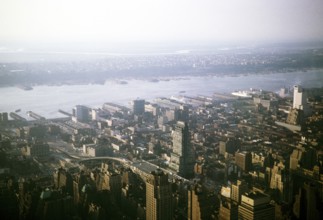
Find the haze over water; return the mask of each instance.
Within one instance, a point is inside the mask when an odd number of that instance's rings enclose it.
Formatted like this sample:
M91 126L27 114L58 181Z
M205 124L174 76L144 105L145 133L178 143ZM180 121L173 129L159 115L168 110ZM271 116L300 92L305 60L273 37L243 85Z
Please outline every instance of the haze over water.
M151 101L158 97L170 97L173 95L184 95L191 96L202 95L211 96L214 92L221 93L230 93L236 90L247 90L251 88L273 91L277 92L284 87L290 87L294 85L299 84L305 87L323 87L323 70L312 70L314 71L302 72L265 74L254 75L226 76L220 77L216 76L196 77L185 77L167 78L170 80L161 80L158 82L153 82L146 80L134 80L136 79L127 80L128 84L121 84L111 80L106 81L104 85L95 84L81 85L73 85L51 86L44 85L40 86L35 86L32 90L26 91L16 87L6 87L0 88L1 99L0 112L11 112L21 108L20 115L28 119L26 112L31 110L47 118L65 117L57 111L60 109L70 112L74 106L79 104L88 106L93 108L102 106L104 102L112 102L123 105L128 106L130 101L139 98L145 99Z

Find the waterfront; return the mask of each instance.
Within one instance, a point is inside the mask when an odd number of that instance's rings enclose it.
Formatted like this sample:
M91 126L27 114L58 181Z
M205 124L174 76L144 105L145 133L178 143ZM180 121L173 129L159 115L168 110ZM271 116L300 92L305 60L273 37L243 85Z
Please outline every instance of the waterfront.
M211 95L215 92L222 93L230 93L235 90L244 90L253 88L278 92L281 87L290 87L296 84L300 84L304 87L323 87L323 70L311 70L313 71L266 74L254 74L235 76L230 76L226 75L222 77L216 76L187 77L169 78L171 80L160 80L157 82L146 80L128 79L126 84L121 84L111 80L106 81L104 85L97 84L49 86L46 85L34 86L32 90L27 91L16 87L6 87L0 88L0 112L12 112L18 109L21 109L20 115L28 119L26 111L33 111L47 118L64 117L58 111L59 108L70 113L73 107L78 104L86 105L90 107L100 107L106 102L112 102L128 106L130 101L137 98L140 98L152 101L156 97L169 97L173 95L186 95L190 96L201 95Z

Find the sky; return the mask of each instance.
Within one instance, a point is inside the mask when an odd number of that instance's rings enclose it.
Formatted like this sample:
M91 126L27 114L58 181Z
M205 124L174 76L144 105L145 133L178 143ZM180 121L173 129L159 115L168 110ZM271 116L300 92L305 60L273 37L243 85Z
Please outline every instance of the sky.
M189 0L0 0L0 42L41 42L45 43L74 42L136 43L155 42L214 42L278 42L323 40L323 0L317 0Z

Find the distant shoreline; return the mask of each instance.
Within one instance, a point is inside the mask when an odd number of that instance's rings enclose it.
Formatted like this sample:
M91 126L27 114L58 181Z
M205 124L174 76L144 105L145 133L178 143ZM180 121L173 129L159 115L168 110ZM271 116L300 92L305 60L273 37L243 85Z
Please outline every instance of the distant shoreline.
M161 81L182 80L186 80L197 77L221 77L219 78L226 77L240 77L252 75L269 75L287 73L306 73L311 74L311 72L322 71L323 74L323 68L307 68L309 69L287 70L283 71L267 72L259 72L237 73L213 73L191 74L180 74L176 75L176 74L171 75L159 76L152 76L148 77L142 76L134 77L136 76L123 76L119 78L115 77L107 77L106 79L98 80L72 80L57 82L47 83L49 82L37 83L19 83L7 85L1 85L0 83L0 88L17 87L23 90L28 91L33 89L33 87L40 86L62 86L85 85L103 85L108 82L117 83L117 84L126 85L129 80L138 80L147 81L153 83L157 83Z

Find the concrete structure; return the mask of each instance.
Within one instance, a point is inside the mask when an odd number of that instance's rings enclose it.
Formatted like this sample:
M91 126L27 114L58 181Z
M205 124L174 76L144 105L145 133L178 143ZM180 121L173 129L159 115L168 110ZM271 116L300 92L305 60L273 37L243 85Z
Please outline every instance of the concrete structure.
M264 194L256 192L255 192L250 193L245 195L242 195L241 199L241 203L238 208L238 219L244 219L253 220L257 219L266 220L270 220L275 219L275 207L270 204L270 197Z
M90 119L90 108L87 107L82 105L76 105L73 109L73 113L72 120L75 122L88 122Z
M94 157L98 157L103 156L105 155L105 151L104 147L96 145L97 144L84 144L83 147L83 153L89 156Z
M240 143L238 139L232 138L227 139L229 140L224 141L220 141L219 144L219 153L222 155L226 155L226 153L228 153L232 155L240 148Z
M158 105L149 103L148 103L146 104L145 105L145 112L148 112L152 113L153 116L157 116L159 112L159 108Z
M240 167L243 171L247 172L251 170L252 166L252 157L250 152L242 151L244 152L236 152L235 155L235 161L238 167Z
M0 122L7 122L8 120L8 113L6 112L2 112L4 113L0 113Z
M306 148L300 148L294 149L291 155L290 156L290 169L292 170L296 170L296 169L301 167L307 169L312 170L314 166L317 162L317 154L315 149L310 147Z
M190 138L189 129L187 123L180 121L176 124L175 130L173 133L173 151L171 154L171 160L170 167L177 172L177 174L184 177L188 177L192 176L194 171L195 159L193 150L190 144Z
M231 187L231 199L239 204L241 200L241 196L245 193L247 193L249 191L247 183L245 181L237 180L237 182L236 184L232 184Z
M146 219L153 220L169 220L173 218L172 192L171 184L168 180L168 175L158 169L151 172L146 181Z
M140 115L144 113L145 111L145 100L139 99L135 100L133 100L132 103L132 108L133 114L138 115Z
M231 200L227 198L223 198L221 202L221 203L219 211L219 219L222 220L233 220L238 219L238 207L237 203L236 203Z
M304 90L301 86L297 85L294 86L293 103L293 108L296 109L304 110L304 107L305 109L307 103L307 99L306 94Z
M49 155L49 145L44 143L39 143L36 142L32 143L27 146L22 148L22 154L25 156L33 156L31 157L38 156L45 156Z
M319 210L323 207L318 206L316 201L319 200L318 193L316 192L318 192L314 184L312 184L304 183L303 187L300 188L299 191L298 195L295 196L295 202L293 206L293 212L297 219L317 220L322 219L322 215Z
M213 204L212 199L212 193L208 192L208 190L204 187L200 185L196 185L189 189L188 192L188 213L187 219L189 220L202 219L209 219L212 213L212 208Z

